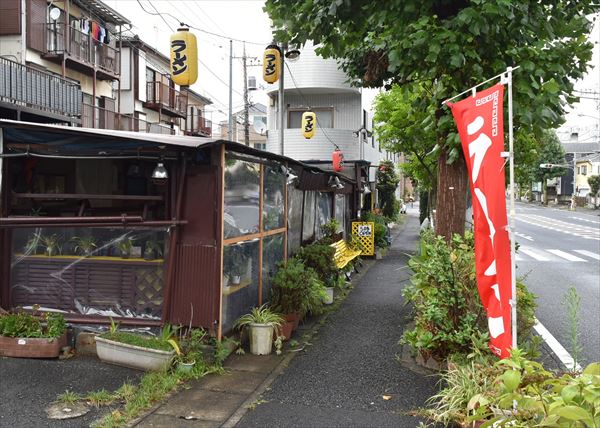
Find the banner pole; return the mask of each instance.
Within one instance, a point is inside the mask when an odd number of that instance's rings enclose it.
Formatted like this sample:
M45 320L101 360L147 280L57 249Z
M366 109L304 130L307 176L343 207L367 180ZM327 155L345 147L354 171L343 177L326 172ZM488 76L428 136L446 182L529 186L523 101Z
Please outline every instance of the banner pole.
M515 187L514 164L513 120L512 80L512 74L513 68L507 66L508 101L509 129L509 166L510 188L510 203L509 224L511 251L511 277L512 299L510 300L511 308L512 338L512 347L514 350L517 346L517 302L516 279L516 253L515 230Z

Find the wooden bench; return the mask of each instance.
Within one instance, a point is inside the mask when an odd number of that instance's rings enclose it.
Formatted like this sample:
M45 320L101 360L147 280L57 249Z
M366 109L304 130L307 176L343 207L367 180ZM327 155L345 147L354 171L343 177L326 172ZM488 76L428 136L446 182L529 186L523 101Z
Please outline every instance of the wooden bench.
M355 250L348 246L347 242L343 239L330 245L335 249L334 262L337 268L340 269L344 268L348 263L357 257L361 254L361 250Z

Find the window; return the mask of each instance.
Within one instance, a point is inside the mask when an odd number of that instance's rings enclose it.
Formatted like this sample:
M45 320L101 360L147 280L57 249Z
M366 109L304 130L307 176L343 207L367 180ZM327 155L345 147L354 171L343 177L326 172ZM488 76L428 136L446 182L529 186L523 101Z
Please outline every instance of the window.
M317 119L317 124L318 128L333 128L333 108L316 108L312 110L316 113ZM290 110L288 118L288 129L301 128L302 118L302 114L307 110Z
M579 175L581 172L581 168L579 167L577 167L577 174Z
M586 175L587 173L587 165L586 167L585 165L581 167L581 173L582 175Z

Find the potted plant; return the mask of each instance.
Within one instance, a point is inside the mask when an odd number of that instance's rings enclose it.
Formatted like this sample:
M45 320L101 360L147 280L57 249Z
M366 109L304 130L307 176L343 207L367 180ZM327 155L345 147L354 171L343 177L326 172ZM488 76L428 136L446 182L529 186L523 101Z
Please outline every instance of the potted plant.
M270 297L270 301L273 308L279 312L285 314L285 319L293 324L296 329L300 319L306 314L310 312L317 313L321 310L323 303L323 299L326 298L325 286L313 269L305 266L304 262L298 258L294 257L285 262L281 263L278 270L272 280L272 285ZM282 334L289 339L289 335Z
M66 346L66 324L62 313L47 313L40 318L31 313L23 312L5 314L0 316L0 356L13 357L42 358L54 358L59 356L62 347Z
M116 242L116 247L118 250L120 254L121 258L126 259L130 257L133 245L133 239L127 236L122 238Z
M250 352L254 355L268 355L272 352L273 336L275 329L280 327L284 321L283 317L279 314L272 311L265 304L257 308L253 308L249 314L244 315L238 319L234 325L234 328L241 329L245 327L249 328Z
M334 287L338 273L338 269L334 262L335 249L329 245L318 243L314 243L300 249L296 255L298 259L302 260L305 266L314 270L317 274L319 278L325 285L325 291L326 295L323 300L324 304L328 305L333 303ZM337 230L338 225L337 221L334 220L322 226L323 229L328 228L329 232Z
M175 350L178 354L177 359L177 370L183 372L190 372L198 361L202 361L212 363L214 358L214 351L212 347L208 346L206 342L209 337L205 329L201 328L190 328L185 335L181 335L179 339L179 350Z
M44 235L40 232L35 232L31 238L27 242L24 249L25 254L37 254L37 251L40 246L43 248L43 254L49 257L55 256L60 253L61 249L60 244L61 237L56 234L48 235Z
M85 257L90 257L95 249L97 248L96 239L91 235L80 237L75 236L71 240L75 243L74 250L76 253L81 254Z
M118 324L114 322L111 317L111 325L108 331L96 337L96 347L98 356L102 361L131 368L146 370L166 370L170 365L176 353L177 345L173 338L176 331L168 323L164 326L159 336L153 336L121 331L118 328Z
M158 241L154 240L146 240L143 256L144 260L154 260L158 258L162 257L163 253L162 254L162 249Z

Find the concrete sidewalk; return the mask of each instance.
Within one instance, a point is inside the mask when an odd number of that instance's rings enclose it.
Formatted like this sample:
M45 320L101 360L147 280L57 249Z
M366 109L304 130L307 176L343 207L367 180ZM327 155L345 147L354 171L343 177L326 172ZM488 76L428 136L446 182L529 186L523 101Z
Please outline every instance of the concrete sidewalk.
M131 426L144 427L296 427L332 427L336 426L385 427L410 427L418 425L418 420L407 413L424 405L425 400L435 392L436 379L397 360L401 350L397 343L409 318L411 308L405 307L401 294L403 286L410 277L410 272L406 265L408 254L415 251L419 231L418 218L409 213L406 223L397 228L396 237L386 258L379 261L366 260L361 274L352 279L354 289L337 310L302 327L294 338L301 342L300 350L284 352L282 356L232 355L225 364L228 373L222 376L210 375L192 384L189 388L174 395Z

